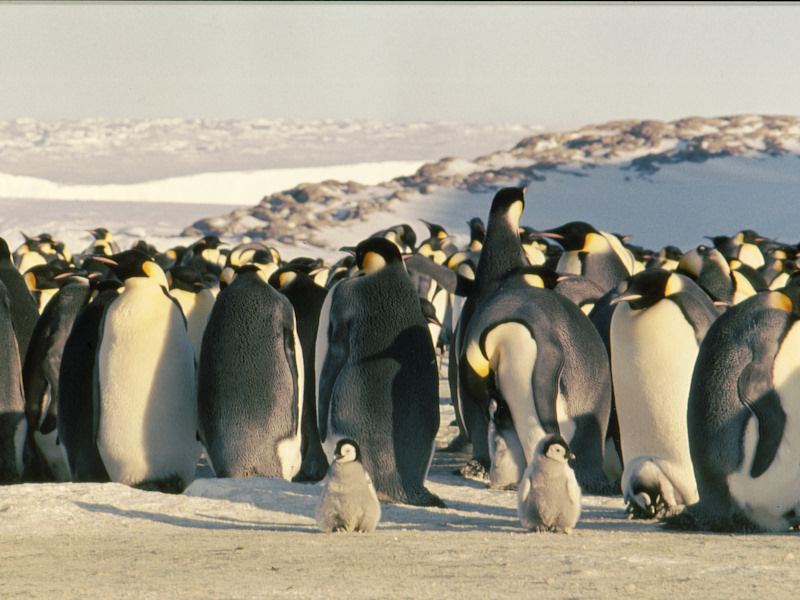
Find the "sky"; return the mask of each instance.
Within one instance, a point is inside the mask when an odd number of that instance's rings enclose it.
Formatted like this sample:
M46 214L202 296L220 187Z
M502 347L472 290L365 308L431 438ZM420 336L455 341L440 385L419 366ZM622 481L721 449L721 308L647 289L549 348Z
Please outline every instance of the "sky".
M800 95L800 3L621 3L305 2L88 2L0 2L0 119L30 118L47 121L96 117L141 119L165 117L221 119L362 119L398 122L518 123L567 128L628 118L672 120L688 116L720 116L745 113L797 115Z

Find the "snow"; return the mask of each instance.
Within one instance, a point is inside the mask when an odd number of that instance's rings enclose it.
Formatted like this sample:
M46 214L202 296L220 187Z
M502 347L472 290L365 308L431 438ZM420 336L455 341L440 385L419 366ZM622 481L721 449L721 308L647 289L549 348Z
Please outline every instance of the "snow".
M140 491L118 484L23 484L0 487L0 594L4 597L180 597L184 598L341 597L449 598L454 597L646 597L727 598L744 595L792 597L800 581L795 535L736 536L665 533L655 523L627 521L621 498L584 497L582 518L571 537L525 533L517 520L515 493L489 490L482 484L452 474L468 457L437 452L429 477L429 488L448 504L447 510L384 504L382 520L373 535L331 536L318 533L312 517L321 486L265 479L215 480L201 464L196 481L181 496ZM765 159L729 158L673 165L647 177L612 166L545 171L545 180L528 186L523 223L543 229L571 220L586 220L605 230L633 234L633 242L656 248L672 243L685 249L704 241L703 235L730 234L747 227L788 242L797 242L800 178L796 155ZM196 220L254 204L274 186L290 186L284 181L317 181L331 177L373 183L409 172L420 160L341 167L252 172L235 170L120 185L65 184L43 178L0 175L0 233L14 249L22 240L20 230L32 235L46 230L78 252L89 242L88 228L107 226L126 246L143 237L161 249L192 242L178 233ZM349 245L382 228L405 221L415 227L419 240L427 235L420 218L443 225L462 242L468 238L467 220L473 216L487 217L493 191L473 194L441 187L430 194L412 194L406 202L394 201L389 210L326 232L331 248L277 246L286 259L301 254L337 258L339 246ZM456 435L444 367L440 387L442 421L437 443L440 448Z

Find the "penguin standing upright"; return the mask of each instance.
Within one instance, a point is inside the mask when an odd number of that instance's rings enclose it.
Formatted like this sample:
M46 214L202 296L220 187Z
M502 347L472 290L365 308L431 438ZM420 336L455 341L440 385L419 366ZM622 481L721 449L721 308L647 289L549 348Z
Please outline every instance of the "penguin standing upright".
M215 301L215 297L208 284L197 270L186 266L176 265L167 273L169 284L169 295L176 299L182 310L187 323L187 330L193 346L197 363L199 364L203 335L207 322Z
M577 523L581 510L581 491L569 461L575 458L567 442L559 434L549 434L542 439L537 446L534 457L523 475L518 492L518 515L522 525L530 531L562 533L570 534Z
M70 481L70 476L63 445L58 442L57 420L59 377L60 364L65 344L77 315L90 300L92 289L88 278L79 273L74 273L61 280L61 287L46 306L33 331L23 366L23 385L25 390L29 453L26 468L25 479L31 481Z
M678 511L697 500L697 490L689 450L686 415L690 383L699 346L708 329L717 317L717 312L711 300L701 288L687 277L658 268L652 268L630 277L625 290L610 302L616 307L611 318L609 338L614 391L624 465L622 484L624 498L633 516L645 518Z
M14 265L8 245L4 238L0 238L0 280L6 287L11 304L11 316L20 355L20 365L24 362L26 352L33 329L39 316L38 307L25 282L23 276Z
M295 476L295 481L318 481L324 477L328 466L328 462L320 442L317 425L316 402L315 346L320 314L327 292L325 288L320 286L309 276L297 271L290 267L284 267L273 273L269 280L271 284L288 298L294 309L298 337L302 348L305 380L303 386L304 394L302 416L302 463L299 473Z
M784 531L800 526L800 384L800 290L793 284L779 291L762 292L728 309L710 327L700 347L692 379L688 405L688 431L692 462L697 479L699 500L679 514L666 519L665 527L669 529L729 532Z
M21 366L17 342L14 330L10 295L4 284L0 280L0 484L15 483L21 480L24 468L23 454L27 432L27 421L25 417L25 403L22 384Z
M384 238L370 238L359 243L356 249L356 262L361 274L338 282L329 292L321 311L316 348L316 363L318 398L317 414L320 439L327 454L331 457L337 441L343 438L358 439L365 467L372 478L380 499L406 504L443 506L442 501L425 488L424 483L433 456L439 423L438 375L435 353L419 301L396 245Z
M540 235L554 239L565 249L559 259L556 269L560 273L583 275L591 279L607 292L631 274L633 262L631 255L616 238L610 238L586 222L575 221L541 232Z
M458 422L461 431L459 436L462 440L468 438L472 443L472 459L462 470L463 475L484 476L491 465L488 445L488 414L485 409L471 401L463 402L461 398L463 383L459 375L459 358L462 353L466 330L477 307L493 292L498 288L502 279L511 271L529 264L519 238L519 221L525 204L523 188L503 188L497 192L493 199L487 223L484 241L474 280L467 294L457 323L454 343L451 344L448 371L449 384ZM456 439L454 447L463 444Z
M180 307L168 294L166 275L150 256L137 250L129 250L112 256L114 274L125 283L122 293L107 305L102 322L97 352L95 396L96 434L97 447L112 481L144 489L181 493L193 479L201 450L197 437L197 403L194 352Z
M58 436L66 454L71 482L109 482L110 478L98 450L95 438L94 379L101 322L107 305L118 296L122 284L117 278L96 282L95 294L89 304L84 307L75 319L64 346L59 369L58 388L57 423Z
M198 397L200 435L216 477L267 477L291 480L301 468L301 433L304 375L303 356L292 306L288 299L269 284L265 272L255 265L238 266L236 277L219 294L212 310L204 333L198 373Z
M325 533L340 532L372 532L380 521L381 512L380 503L368 472L363 468L360 448L354 440L343 438L337 443L333 461L323 483L324 488L315 512L318 528Z

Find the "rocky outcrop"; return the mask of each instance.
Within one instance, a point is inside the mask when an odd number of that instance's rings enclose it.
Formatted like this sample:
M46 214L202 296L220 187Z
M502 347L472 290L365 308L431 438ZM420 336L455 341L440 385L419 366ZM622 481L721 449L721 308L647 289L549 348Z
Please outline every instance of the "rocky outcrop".
M626 120L587 126L574 131L544 133L524 138L513 148L478 157L472 161L451 157L423 165L415 174L370 187L351 182L328 181L303 185L265 198L254 208L235 211L227 216L201 220L185 230L184 235L246 235L252 238L275 239L289 243L301 242L322 246L313 233L320 227L366 216L411 193L426 194L437 188L445 187L474 192L509 186L526 186L545 179L549 170L560 169L581 176L592 166L616 164L640 177L653 177L660 169L685 161L698 162L728 156L773 155L791 152L800 153L800 117L784 116L741 115L721 118L690 117L671 122Z

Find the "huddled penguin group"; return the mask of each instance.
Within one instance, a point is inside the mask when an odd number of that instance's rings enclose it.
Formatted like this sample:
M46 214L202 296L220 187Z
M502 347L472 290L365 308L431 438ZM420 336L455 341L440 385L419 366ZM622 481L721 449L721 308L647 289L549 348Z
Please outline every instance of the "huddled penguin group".
M466 450L470 459L457 473L517 494L518 522L528 531L571 532L579 522L582 494L622 495L630 518L659 519L669 529L727 531L781 531L800 527L800 249L745 230L731 236L716 236L684 253L672 245L652 252L579 220L541 231L519 225L526 204L525 189L512 187L496 191L484 222L481 215L468 219L469 242L461 247L442 226L421 220L430 235L420 241L408 223L376 232L348 249L334 265L312 257L285 261L275 249L255 240L229 246L213 236L161 252L143 240L123 250L106 228L93 229L86 250L76 255L47 233L27 237L14 252L0 238L0 404L0 484L34 481L117 482L147 490L180 493L194 480L202 455L216 477L268 477L321 485L315 519L322 532L370 532L379 525L382 502L444 507L444 502L425 486L435 452ZM440 371L446 371L459 433L447 448L438 448Z

